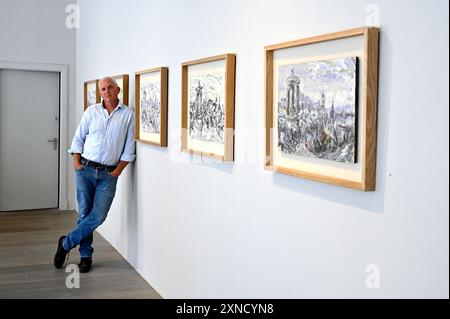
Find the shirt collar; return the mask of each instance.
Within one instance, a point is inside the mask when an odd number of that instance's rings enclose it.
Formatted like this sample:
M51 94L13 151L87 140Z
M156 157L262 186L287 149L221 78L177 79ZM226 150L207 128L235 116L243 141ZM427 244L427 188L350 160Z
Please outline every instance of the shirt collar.
M116 107L113 111L116 109L122 109L123 107L123 105L120 99L119 100L118 105ZM105 108L103 102L104 104L103 99L100 104L100 105L102 109L107 109Z

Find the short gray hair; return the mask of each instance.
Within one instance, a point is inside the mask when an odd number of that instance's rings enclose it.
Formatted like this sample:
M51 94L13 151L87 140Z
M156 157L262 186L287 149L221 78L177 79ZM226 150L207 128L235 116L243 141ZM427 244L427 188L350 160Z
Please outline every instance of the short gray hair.
M107 81L105 80L112 81L114 83L115 87L119 87L116 81L116 80L109 76L105 77L104 77L99 80L99 86L101 81Z

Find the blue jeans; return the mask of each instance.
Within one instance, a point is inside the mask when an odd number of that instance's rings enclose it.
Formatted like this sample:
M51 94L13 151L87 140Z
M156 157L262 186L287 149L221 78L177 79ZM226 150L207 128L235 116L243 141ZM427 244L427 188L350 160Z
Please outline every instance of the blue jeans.
M106 218L116 192L117 177L113 177L107 170L102 170L90 167L86 167L75 171L76 175L77 198L79 211L77 227L68 234L63 243L64 249L69 250L79 245L80 257L92 257L94 249L92 248L93 238L93 231L104 222Z

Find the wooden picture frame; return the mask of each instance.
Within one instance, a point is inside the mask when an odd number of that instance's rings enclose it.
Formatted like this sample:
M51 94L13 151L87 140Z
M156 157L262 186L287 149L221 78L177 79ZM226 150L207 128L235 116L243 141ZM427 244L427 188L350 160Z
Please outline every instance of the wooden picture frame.
M203 59L186 62L182 64L182 139L181 151L226 162L234 162L234 123L236 55L232 54L224 54Z
M168 143L168 67L159 67L141 71L135 72L135 94L136 102L135 106L136 110L135 114L135 139L140 142L161 147L167 147ZM147 104L145 114L143 114L142 97L146 100L143 102ZM148 98L145 98L141 92L145 92Z
M355 189L363 191L375 191L376 163L377 94L378 78L379 39L379 28L365 27L267 46L265 50L265 169L280 173ZM354 101L357 109L354 114L354 144L353 153L356 153L355 163L342 163L317 157L310 158L287 154L283 148L285 137L284 132L292 132L292 125L285 125L282 111L289 114L283 106L292 104L289 95L285 95L284 100L281 93L284 84L287 92L292 89L286 85L288 79L283 83L284 67L298 66L302 64L294 61L306 61L310 59L314 63L325 62L330 63L331 58L323 59L322 57L338 56L343 59L352 55L358 61L354 72L359 71ZM296 77L298 82L303 84L303 92L298 92L296 103L299 107L297 127L301 126L300 114L306 114L305 105L299 102L305 100L308 93L307 86L311 82L301 83L309 78ZM313 135L309 130L308 134L296 130L297 135L289 135L288 139L295 141L290 145L297 145L293 152L305 145L309 147L313 144L310 140L301 144L301 140ZM350 113L345 113L346 104L341 110L340 120ZM310 105L318 106L320 102L310 102ZM332 107L334 120L334 96L333 94ZM315 101L312 97L308 97L309 101ZM329 107L322 110L328 112ZM294 77L294 67L291 73ZM290 121L295 115L290 115ZM303 128L308 126L303 123Z
M112 76L112 80L113 78L117 83L121 90L119 94L119 98L121 103L124 105L129 106L129 75L127 74L122 74L120 75Z
M101 98L98 85L99 83L99 79L94 79L96 80L86 81L84 83L84 110L86 110L88 106L101 102Z

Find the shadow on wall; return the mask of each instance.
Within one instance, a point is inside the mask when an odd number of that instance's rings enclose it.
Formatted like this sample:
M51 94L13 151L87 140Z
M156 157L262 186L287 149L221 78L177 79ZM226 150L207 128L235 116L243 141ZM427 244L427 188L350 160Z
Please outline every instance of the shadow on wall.
M135 163L131 163L128 167L129 171L129 175L131 178L126 179L126 184L127 196L125 196L126 204L126 210L127 214L122 214L122 225L126 225L126 227L121 227L121 229L127 230L127 248L126 246L127 259L131 265L136 266L137 246L136 244L137 240L137 227L138 223L137 216L137 199L135 171Z
M121 215L121 231L126 232L126 259L134 268L138 264L136 259L138 255L137 253L138 231L138 225L139 223L137 211L138 204L137 187L138 174L136 162L132 162L127 166L128 174L127 174L129 178L123 180L124 184L123 187L126 191L124 198L126 205L125 213ZM148 148L161 153L168 153L168 148L156 146L139 142L136 142L136 158L138 158L138 154L141 147Z
M150 148L152 151L156 151L162 153L168 153L168 147L162 147L149 144L137 141L136 142L136 156L140 147Z
M380 59L381 63L379 69L378 101L377 140L377 159L376 192L364 192L337 186L316 182L281 174L274 173L272 178L275 185L293 192L309 195L318 198L366 210L370 212L384 214L384 209L387 178L392 178L392 173L387 171L389 125L391 106L391 92L393 49L392 44L383 32L380 32Z
M196 162L196 159L194 159L194 164L199 165L200 165L213 169L220 171L227 174L232 175L233 173L234 167L234 163L213 162L204 161L202 162ZM204 159L205 158L201 159L204 160Z
M175 141L169 140L169 147L164 147L154 146L150 144L138 143L140 145L136 147L136 154L140 147L144 147L160 153L165 153L168 155L167 160L173 163L177 163L178 160L180 164L191 165L198 165L206 167L217 170L230 175L233 174L234 166L234 162L224 162L211 158L192 154L180 151L180 145L179 141ZM172 156L174 151L178 153L174 159Z

